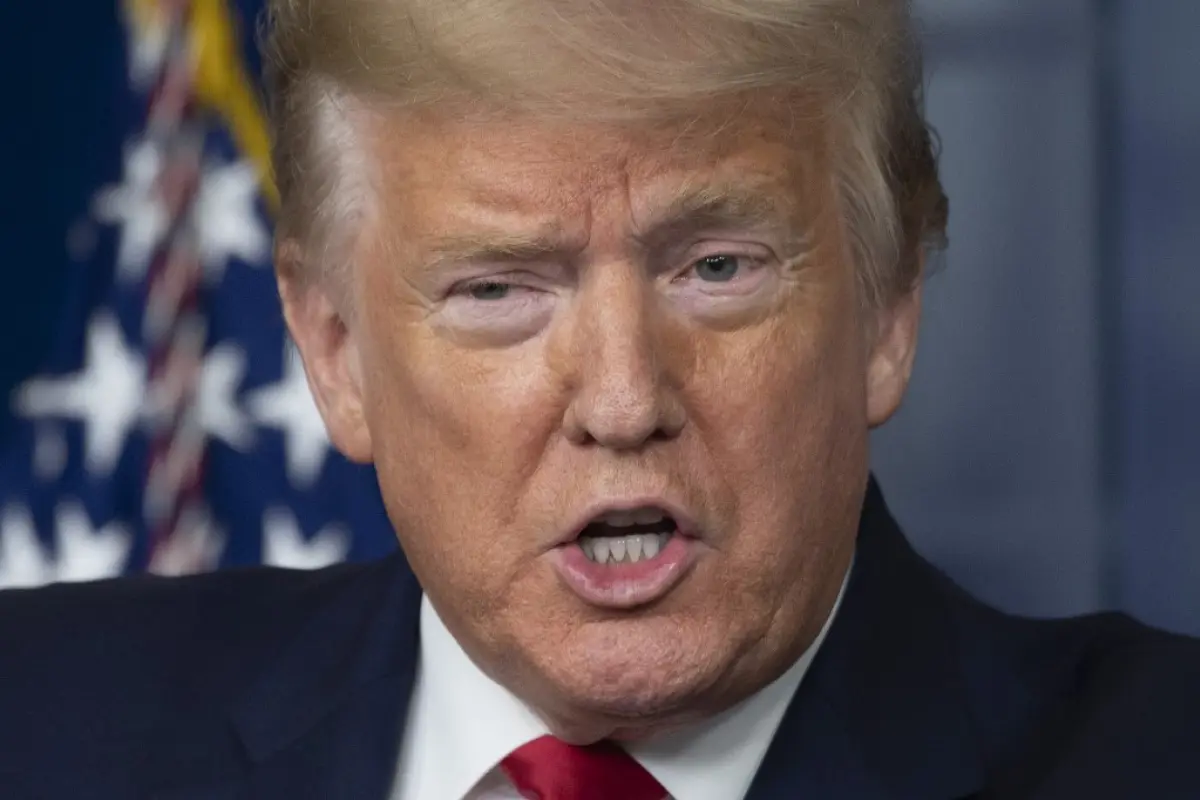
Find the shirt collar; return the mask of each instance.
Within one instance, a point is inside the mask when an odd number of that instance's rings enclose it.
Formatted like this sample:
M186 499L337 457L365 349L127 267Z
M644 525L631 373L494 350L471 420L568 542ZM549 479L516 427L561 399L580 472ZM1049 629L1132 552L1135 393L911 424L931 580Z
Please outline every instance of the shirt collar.
M516 697L484 673L473 663L445 626L426 595L421 600L420 623L420 657L407 726L402 741L400 791L393 796L418 800L460 800L511 751L549 732L545 723Z
M485 674L472 662L445 626L427 597L421 598L419 667L400 756L399 796L421 800L461 800L513 750L549 732L545 723L516 697ZM628 746L628 752L678 800L728 800L745 796L790 701L827 634L845 593L849 569L832 611L812 645L781 677L735 707L685 730Z

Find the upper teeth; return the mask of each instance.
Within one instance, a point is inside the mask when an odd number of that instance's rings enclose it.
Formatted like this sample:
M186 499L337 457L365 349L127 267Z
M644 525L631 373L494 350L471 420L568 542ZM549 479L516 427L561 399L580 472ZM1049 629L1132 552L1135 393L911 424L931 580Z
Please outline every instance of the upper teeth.
M579 540L579 545L589 559L600 564L625 562L632 563L653 558L657 555L671 537L671 533L647 533L613 537L602 537L582 536Z
M667 517L661 510L650 508L643 508L625 511L610 511L599 517L598 521L615 527L626 527L636 525L643 525L656 524Z

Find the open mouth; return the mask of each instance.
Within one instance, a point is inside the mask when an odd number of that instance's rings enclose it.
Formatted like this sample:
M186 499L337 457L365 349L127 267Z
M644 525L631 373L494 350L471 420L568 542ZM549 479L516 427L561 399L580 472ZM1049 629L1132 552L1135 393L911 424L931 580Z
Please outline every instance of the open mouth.
M606 512L584 527L577 541L587 559L597 564L632 564L656 558L659 554L679 532L677 522L663 509L652 507Z
M701 540L696 523L689 518L685 508L645 498L638 501L598 505L586 510L552 552L552 563L566 587L587 603L600 608L630 610L653 602L669 593L683 581L700 555Z

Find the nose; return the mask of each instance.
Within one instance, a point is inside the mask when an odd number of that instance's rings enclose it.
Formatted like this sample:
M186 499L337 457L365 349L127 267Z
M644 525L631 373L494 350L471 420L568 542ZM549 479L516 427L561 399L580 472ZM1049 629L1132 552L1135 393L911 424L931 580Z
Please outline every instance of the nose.
M653 441L676 438L685 424L685 412L665 369L669 354L664 353L661 318L655 317L651 287L642 271L627 265L613 265L580 287L571 328L569 360L573 393L565 411L564 430L569 440L579 444L592 443L615 450L637 449Z

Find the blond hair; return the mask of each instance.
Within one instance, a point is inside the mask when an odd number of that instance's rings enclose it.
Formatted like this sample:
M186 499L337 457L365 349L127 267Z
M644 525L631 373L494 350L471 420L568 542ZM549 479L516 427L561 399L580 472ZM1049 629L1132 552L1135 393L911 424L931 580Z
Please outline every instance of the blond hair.
M556 117L653 122L705 116L719 98L772 90L796 99L795 112L809 114L799 98L815 100L824 111L852 252L867 301L878 304L918 283L926 249L943 244L948 205L939 181L932 138L923 116L920 57L907 0L269 0L261 33L276 177L281 197L280 236L299 241L304 250L329 253L340 225L364 211L370 195L369 172L348 114L351 104L378 102L411 109L463 102Z

